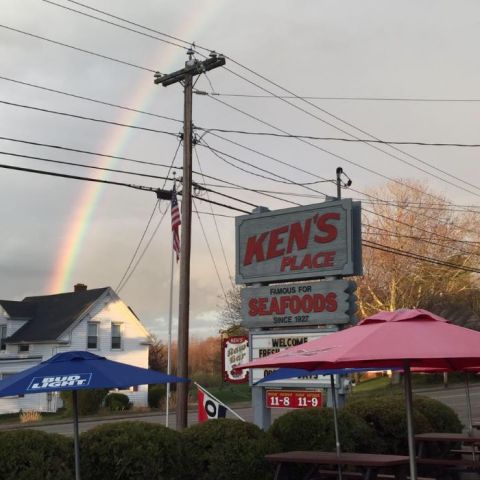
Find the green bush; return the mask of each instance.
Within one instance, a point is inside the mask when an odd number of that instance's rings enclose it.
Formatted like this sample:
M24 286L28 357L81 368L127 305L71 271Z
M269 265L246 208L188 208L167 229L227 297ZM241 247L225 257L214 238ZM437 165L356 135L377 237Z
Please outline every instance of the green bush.
M312 450L335 451L335 439L333 410L329 408L322 409L308 409L294 410L281 416L274 421L268 432L271 436L279 442L282 451L292 450L292 444L296 450ZM374 430L362 419L357 417L343 409L338 412L339 436L342 451L373 452L378 453L385 450L385 444L376 434Z
M73 476L73 454L73 440L58 434L49 434L41 431L31 430L2 431L0 435L0 477L4 480L71 480Z
M184 480L241 480L250 479L260 480L273 478L273 467L264 460L265 454L279 451L279 445L264 432L256 426L250 423L229 419L217 419L195 425L182 432L185 451L185 458L184 463L188 467Z
M104 403L106 408L107 408L111 411L122 411L129 410L132 405L127 395L120 393L113 392L108 394L105 398Z
M391 396L373 397L355 399L351 400L344 409L364 420L376 431L377 435L385 441L387 452L393 454L407 454L408 450L407 429L405 399L399 395L389 395ZM418 410L414 410L413 419L415 433L421 433L433 431L428 419Z
M432 431L437 432L462 432L463 426L457 414L449 407L440 401L424 396L416 396L413 402L414 410L418 411L425 416L429 423Z
M86 390L77 390L78 402L78 409L79 415L89 415L98 413L104 399L108 392L108 389L86 389ZM72 397L72 391L61 391L61 397L67 412L71 414L73 410Z
M166 394L166 385L162 384L155 385L150 385L148 389L148 403L149 407L154 408L159 408L161 401L165 398Z
M82 478L93 480L115 479L120 480L141 480L145 479L164 480L184 480L182 469L184 462L180 441L180 434L174 430L160 425L146 423L138 422L121 422L102 425L82 434L80 443L81 453L81 464Z

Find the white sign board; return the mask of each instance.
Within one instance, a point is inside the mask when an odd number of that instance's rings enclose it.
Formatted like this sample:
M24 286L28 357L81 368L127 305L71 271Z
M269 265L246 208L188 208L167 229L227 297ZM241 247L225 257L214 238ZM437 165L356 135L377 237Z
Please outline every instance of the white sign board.
M236 282L245 284L254 283L309 279L331 276L361 275L360 204L349 199L344 199L316 204L236 217Z
M259 334L253 333L250 337L250 346L251 360L267 356L293 346L305 343L308 341L316 339L334 332L334 330L313 332L309 330L304 333L276 333L270 332L267 334ZM306 375L308 376L266 382L263 386L270 386L274 385L278 386L287 384L292 385L308 387L328 387L330 384L330 376L326 375L321 376L315 375ZM250 378L252 384L262 379L277 369L263 368L252 369Z

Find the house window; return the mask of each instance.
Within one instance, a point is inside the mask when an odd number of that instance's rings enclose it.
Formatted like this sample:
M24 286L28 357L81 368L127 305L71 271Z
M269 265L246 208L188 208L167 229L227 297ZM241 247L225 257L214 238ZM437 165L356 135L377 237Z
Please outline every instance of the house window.
M112 323L111 328L111 349L121 349L122 347L121 326L121 324L116 323Z
M97 349L98 347L98 323L94 322L88 322L88 326L87 327L88 331L87 336L88 336L87 341L87 348L90 349Z
M6 345L7 329L7 325L0 325L0 350L6 350Z
M20 353L24 353L29 352L30 348L30 345L28 344L21 344L19 345L18 346L18 352Z

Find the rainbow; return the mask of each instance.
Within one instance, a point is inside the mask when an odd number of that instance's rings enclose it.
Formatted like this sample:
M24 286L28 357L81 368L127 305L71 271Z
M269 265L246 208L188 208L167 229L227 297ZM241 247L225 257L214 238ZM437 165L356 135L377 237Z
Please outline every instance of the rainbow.
M98 183L87 183L73 212L66 227L58 254L54 262L53 272L46 286L46 293L58 293L71 290L73 276L79 255L81 251L84 239L103 193L105 186ZM196 8L191 10L174 35L180 38L194 38L203 30L207 29L210 22L217 19L218 13L218 2L214 0L207 0L203 2L197 2ZM134 93L124 105L139 109L147 109L158 89L153 83L153 74L143 77L134 89ZM186 58L184 51L175 46L162 44L159 48L159 52L151 58L162 58L160 69L165 72L180 68ZM111 136L107 139L100 149L100 153L119 156L130 138L132 130L124 127L113 127ZM114 121L134 124L141 114L134 112L122 111ZM102 159L98 166L111 168L116 165L117 159ZM100 171L95 178L108 178L108 173Z

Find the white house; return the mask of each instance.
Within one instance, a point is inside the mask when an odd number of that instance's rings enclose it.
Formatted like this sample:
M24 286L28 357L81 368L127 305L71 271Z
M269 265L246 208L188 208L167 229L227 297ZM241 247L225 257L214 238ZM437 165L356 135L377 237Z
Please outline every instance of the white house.
M149 346L148 333L132 310L126 305L110 287L87 290L86 285L76 284L73 292L45 296L27 297L20 301L0 300L0 378L25 370L58 353L76 350L86 350L113 360L141 367L148 368L148 354ZM0 398L0 413L18 412L20 409L53 412L61 405L58 394L42 393L14 397ZM121 392L128 395L135 406L148 406L148 386L133 386Z

